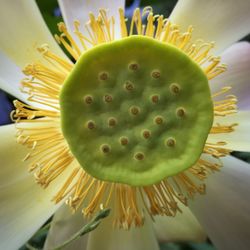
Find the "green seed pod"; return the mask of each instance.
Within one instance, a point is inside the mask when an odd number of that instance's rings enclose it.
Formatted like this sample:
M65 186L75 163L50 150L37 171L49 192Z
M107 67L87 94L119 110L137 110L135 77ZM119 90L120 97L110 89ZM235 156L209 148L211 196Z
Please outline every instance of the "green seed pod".
M65 81L60 94L61 122L63 133L73 154L86 172L98 179L118 183L123 183L135 186L145 186L157 183L167 177L172 176L192 166L200 157L213 121L213 107L207 77L199 66L180 50L170 45L159 42L147 37L137 36L133 36L120 40L97 46L85 52L77 62L69 77Z

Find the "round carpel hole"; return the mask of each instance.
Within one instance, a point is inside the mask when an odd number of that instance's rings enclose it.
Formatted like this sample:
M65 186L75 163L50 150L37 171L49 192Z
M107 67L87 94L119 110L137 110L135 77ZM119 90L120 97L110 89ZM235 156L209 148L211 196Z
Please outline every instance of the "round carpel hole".
M151 99L152 103L157 104L159 102L160 98L160 96L156 94L155 94L151 96Z
M117 124L117 119L113 117L111 117L108 119L108 123L109 127L115 127Z
M186 115L186 110L182 107L180 107L176 109L176 115L181 118L185 117Z
M126 38L96 46L86 51L82 54L61 87L60 98L61 129L69 147L70 151L85 172L96 179L112 183L121 183L133 186L145 186L157 183L168 177L178 174L192 166L198 161L202 153L213 122L213 104L207 78L200 66L179 49L171 45L157 41L152 38L134 35ZM136 91L131 91L124 88L125 81L130 81ZM83 105L83 97L93 96L93 103ZM149 130L155 135L148 138L148 134L143 135L142 130ZM171 143L165 142L170 138L175 138L175 144ZM110 118L115 118L117 123L114 128L115 121L110 123ZM172 97L177 94L179 88L178 98ZM173 88L174 84L178 84L178 88ZM151 84L156 81L160 84ZM146 47L146 51L141 49Z
M129 141L129 139L127 137L123 136L119 138L119 141L122 146L124 146L128 145Z
M140 108L136 106L132 106L132 108L131 106L129 110L131 114L135 116L139 114L140 112Z
M139 64L136 62L131 62L130 64L129 62L128 69L131 71L137 71L139 68Z
M86 124L87 128L90 130L92 130L96 128L96 125L94 121L93 120L89 120Z
M108 80L109 76L110 75L106 72L102 72L100 73L99 74L99 78L101 81L105 81Z
M154 123L158 125L162 125L164 122L164 118L161 116L156 116L154 119Z
M153 70L151 73L151 77L155 79L159 79L161 76L161 72L158 70Z
M125 90L129 91L129 92L133 90L134 90L134 84L130 81L126 81L124 85Z
M176 143L176 140L172 137L171 137L167 139L165 143L167 147L175 147Z
M105 94L103 98L104 102L106 103L110 103L114 100L113 99L112 95L106 94Z
M101 145L100 149L103 154L107 154L110 153L111 149L111 148L108 144L104 144L102 145Z
M143 130L142 133L142 137L145 139L149 139L151 136L151 132L148 130Z
M175 83L173 83L170 85L170 89L171 93L176 95L180 93L181 89L179 84Z
M145 156L142 152L138 152L134 154L134 158L138 161L140 161L144 160Z
M93 103L93 97L90 95L88 95L84 97L84 102L89 105Z

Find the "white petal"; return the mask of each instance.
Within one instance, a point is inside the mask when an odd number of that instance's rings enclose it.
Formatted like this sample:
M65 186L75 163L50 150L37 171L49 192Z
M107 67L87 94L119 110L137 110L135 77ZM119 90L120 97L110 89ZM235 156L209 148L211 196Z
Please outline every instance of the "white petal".
M246 42L241 42L233 45L226 50L222 55L221 62L227 64L227 71L211 80L210 84L212 92L214 93L218 91L223 87L228 86L232 87L231 93L238 98L238 106L240 110L250 110L250 80L249 76L250 68L250 43Z
M108 250L158 250L159 248L152 226L151 220L148 217L143 227L135 228L131 228L130 230L118 229L114 229L112 226L112 216L110 216L103 220L97 229L96 229L90 233L88 241L87 250L98 250L96 249Z
M40 58L40 54L35 49L42 44L47 43L54 52L61 56L65 56L50 33L45 23L37 6L36 5L35 1L19 0L1 0L0 17L0 24L1 22L0 30L1 36L0 45L0 49L18 65L18 66L23 67L28 63L36 61Z
M224 117L216 117L214 123L218 123L222 125L228 125L236 123L239 125L235 127L235 131L231 132L232 133L214 134L210 134L208 137L208 142L210 142L214 143L220 141L224 141L228 143L222 148L225 148L238 151L246 151L250 152L250 135L249 131L250 125L250 111L240 111L238 113Z
M197 196L194 200L194 202L190 202L192 212L193 212L200 222L217 248L221 250L233 250L237 249L244 250L248 250L250 245L250 198L249 194L250 186L250 165L233 157L225 157L223 160L224 166L219 173L216 173L210 176L207 181L207 191L205 195Z
M110 1L94 0L89 1L87 0L77 0L73 1L69 0L58 0L59 5L61 9L64 20L67 26L70 30L73 35L73 33L74 29L73 24L75 20L79 20L81 24L82 28L84 25L89 19L89 12L91 12L95 15L97 15L100 8L108 9L108 15L110 16L114 16L115 20L115 30L116 38L120 38L120 29L119 14L118 9L119 7L124 8L125 6L125 0L108 0ZM80 30L84 33L84 29Z
M192 213L189 208L180 203L179 206L183 213L177 213L175 217L159 216L154 217L155 221L153 224L159 241L167 242L180 241L187 241L200 242L205 241L207 236L197 220Z
M219 0L208 0L210 1L202 0L179 0L170 17L173 22L179 25L182 29L186 29L191 24L194 28L194 38L202 39L207 42L212 41L216 41L216 50L221 51L238 40L246 35L250 32L250 14L249 16L250 1L238 1L236 4L235 0L229 0L225 1Z
M74 213L73 215L68 206L64 205L56 212L53 218L51 228L50 228L48 236L47 236L44 249L46 250L50 250L55 248L59 246L68 239L82 228L86 222L83 217L83 215L81 211L81 209L78 209L75 214ZM79 238L80 239L75 240L68 245L63 248L64 250L77 249L86 249L88 235L87 235Z
M24 147L15 142L15 129L14 125L0 126L0 136L1 140L0 147L0 158L1 162L0 181L0 249L17 249L29 239L32 235L55 211L59 205L56 206L50 201L57 189L60 182L54 183L48 188L44 190L35 183L33 175L28 173L26 163L22 162L22 160L27 152Z
M20 82L24 77L19 67L18 67L5 55L0 50L0 88L7 92L8 93L16 97L25 102L27 98L25 94L23 94L20 90Z

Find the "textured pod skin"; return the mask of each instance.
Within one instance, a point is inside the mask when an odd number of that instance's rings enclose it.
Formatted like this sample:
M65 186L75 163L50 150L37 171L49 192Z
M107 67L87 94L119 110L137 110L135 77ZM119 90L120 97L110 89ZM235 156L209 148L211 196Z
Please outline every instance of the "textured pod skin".
M85 171L98 179L114 182L124 183L134 186L144 186L156 183L167 177L172 176L192 166L199 158L202 152L213 121L213 106L207 78L199 66L186 55L176 48L143 36L132 36L121 40L97 46L83 54L66 80L60 94L61 116L61 122L63 133L73 154ZM90 121L93 126L89 127Z

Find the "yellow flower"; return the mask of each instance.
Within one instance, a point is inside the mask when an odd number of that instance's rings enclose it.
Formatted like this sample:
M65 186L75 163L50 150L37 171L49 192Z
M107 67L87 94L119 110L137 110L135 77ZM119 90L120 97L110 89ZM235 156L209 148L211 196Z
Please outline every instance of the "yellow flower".
M83 215L90 217L103 206L112 208L112 215L86 238L79 239L71 249L78 249L86 244L87 249L158 249L153 226L160 240L204 238L204 234L192 213L196 216L215 245L221 249L247 249L249 245L248 224L249 204L248 191L249 165L228 155L233 150L250 151L249 128L249 106L247 80L250 48L248 43L238 43L224 50L249 32L248 1L236 4L232 1L179 1L168 20L160 15L154 15L150 6L142 13L136 8L128 31L123 10L118 8L124 5L123 0L104 3L97 1L85 1L81 2L59 1L66 24L58 24L61 35L55 37L77 63L73 64L62 52L49 33L34 2L14 1L2 2L0 19L2 36L0 44L1 52L0 87L21 100L13 102L17 110L11 115L17 124L0 127L1 138L0 151L1 167L0 178L1 182L0 195L2 202L0 210L1 224L1 249L15 249L21 245L61 206L60 210L55 214L45 248L50 248L59 244L83 224ZM64 200L76 212L73 216L63 205ZM136 88L140 89L127 104L128 95ZM22 90L18 89L19 80L23 78L20 67L27 77L22 81ZM28 172L28 168L35 176L36 182L42 185L46 190L40 188ZM223 53L221 59L212 55L212 53ZM228 63L228 71L224 74L225 66L220 61ZM142 15L147 17L146 27L142 22ZM117 132L112 128L121 125L122 129ZM239 113L236 108L237 97L239 102ZM144 117L143 123L139 123L140 115ZM16 130L18 145L14 137ZM138 145L131 149L129 144ZM110 110L110 103L116 105ZM129 127L133 133L127 133ZM49 44L40 46L44 42ZM208 80L212 95L208 87Z

